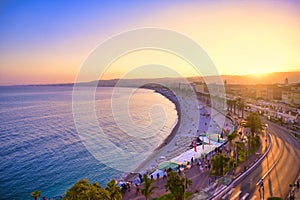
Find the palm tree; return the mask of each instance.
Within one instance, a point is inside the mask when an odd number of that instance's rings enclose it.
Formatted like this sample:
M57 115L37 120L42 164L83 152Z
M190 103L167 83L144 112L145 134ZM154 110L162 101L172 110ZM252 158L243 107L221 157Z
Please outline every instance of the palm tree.
M263 127L260 117L257 113L252 112L247 116L246 121L245 127L251 128L250 129L252 136L254 136L254 133L258 134L263 128Z
M184 176L183 178L180 177L178 173L174 172L169 172L167 177L167 181L165 185L165 188L170 191L173 196L175 200L183 200L185 197L185 193L187 186L192 184L192 181L188 179L187 179L185 175Z
M91 191L91 199L97 199L106 200L110 200L110 193L105 189L101 187L99 183L96 182L92 184Z
M212 166L212 170L216 176L219 175L220 167L220 159L218 154L212 158L211 161Z
M211 162L212 160L212 170L213 170L215 175L218 176L223 176L224 174L224 167L229 164L227 163L230 161L230 157L227 156L221 153L216 155L212 158Z
M106 185L106 189L109 191L110 195L110 199L113 200L120 200L122 199L122 195L119 187L116 183L117 182L113 179Z
M147 175L145 174L144 173L143 180L143 188L141 189L141 193L144 195L146 200L148 200L153 193L153 192L157 187L152 184L154 184L154 180L153 179L149 179Z
M257 134L263 129L263 126L259 115L258 114L258 113L251 112L247 117L245 127L246 127L250 128L251 134L252 135L248 136L248 147L250 151L255 150L255 147L259 146L260 142L259 137ZM256 133L256 138L255 136Z
M34 191L30 193L31 197L35 199L36 200L40 197L41 193L41 191L37 190Z
M232 113L233 112L233 108L234 102L231 98L229 101L230 105L230 112Z
M234 130L232 133L227 135L227 139L229 143L230 148L231 148L233 143L232 142L234 139L238 137L237 130Z
M239 105L239 109L241 110L242 114L242 118L244 118L244 116L245 104L242 100Z
M234 110L234 114L236 114L237 101L236 100L232 100L232 102Z

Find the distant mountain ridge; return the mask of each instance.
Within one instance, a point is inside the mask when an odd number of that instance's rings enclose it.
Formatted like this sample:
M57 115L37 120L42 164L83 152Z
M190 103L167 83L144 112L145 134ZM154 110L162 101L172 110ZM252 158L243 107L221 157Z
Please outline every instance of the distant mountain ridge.
M93 86L97 85L99 87L113 87L118 84L124 87L134 87L143 85L151 83L160 83L167 86L178 84L185 84L189 82L204 82L208 84L211 83L216 83L220 78L220 76L207 76L203 77L191 77L183 78L184 77L177 78L166 78L132 79L119 79L103 80L80 83L80 85L85 86ZM255 74L247 75L221 75L221 77L228 84L254 85L259 84L284 84L286 77L289 83L300 83L300 71L297 72L280 72L268 73L260 75Z
M178 84L185 84L188 82L204 82L207 84L219 82L220 76L224 82L225 80L227 84L254 85L259 84L284 84L286 78L288 79L288 83L300 83L300 71L295 72L281 72L267 73L260 75L255 74L245 75L223 75L218 76L216 75L201 77L188 77L186 78L182 77L174 78L176 77L168 78L152 78L130 79L124 79L97 80L86 82L78 83L79 85L84 86L93 86L97 85L99 87L113 87L118 84L121 80L123 88L126 86L131 87L140 86L144 84L155 83L161 83L167 86ZM73 86L75 83L58 83L56 84L35 84L29 86Z

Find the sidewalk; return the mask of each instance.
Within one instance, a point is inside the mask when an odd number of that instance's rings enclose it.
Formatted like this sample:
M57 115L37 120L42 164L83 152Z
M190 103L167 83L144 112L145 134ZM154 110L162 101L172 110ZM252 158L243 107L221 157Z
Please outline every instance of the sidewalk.
M200 172L199 168L195 163L189 170L185 169L185 173L188 179L192 180L192 185L187 190L193 193L199 192L204 190L212 194L217 192L217 191L222 189L226 185L222 184L218 184L217 181L213 183L211 183L211 178L209 175L209 171ZM244 171L246 166L246 169L254 164L259 158L261 156L264 154L267 148L267 144L263 141L265 141L265 137L261 136L262 144L262 146L253 154L245 161L241 163L236 167L232 173L233 177L235 178L242 174ZM166 182L166 181L161 178L160 179L155 181L155 186L158 186L157 187L154 192L154 194L150 197L153 198L158 197L164 194L166 194L166 191L164 186ZM127 193L123 194L123 199L126 200L130 199L135 200L141 200L145 199L141 192L137 195L136 194L136 190L135 186L132 186L130 192L125 192Z
M262 144L259 149L246 160L238 165L226 178L220 178L224 180L215 180L215 182L211 182L212 178L209 175L209 171L201 172L196 164L189 169L185 169L185 173L188 179L192 180L192 185L187 190L193 193L201 193L205 190L205 193L209 193L212 195L223 189L228 185L229 185L232 180L232 178L236 178L242 174L246 170L254 164L266 151L269 144L269 137L266 143L265 141L266 137L261 135ZM165 187L166 180L160 179L161 180L156 180L154 185L157 187L154 192L150 199L155 198L167 193ZM126 200L130 199L137 200L141 200L145 199L143 195L139 191L139 194L136 194L136 187L132 186L130 192L123 193L123 199Z
M253 165L260 157L261 156L265 153L269 144L269 137L266 144L265 139L265 137L264 136L260 136L262 144L259 149L246 160L238 165L235 169L233 174L235 178L236 177L237 177L241 174L247 169Z
M194 193L203 189L209 185L209 179L210 179L209 175L209 171L200 172L199 167L195 164L189 169L184 171L188 179L192 180L192 185L187 190L193 193ZM157 197L161 196L164 194L166 194L166 190L164 186L166 182L166 178L164 181L161 177L160 179L155 181L155 186L157 186L157 187L154 191L154 193L151 197L151 199ZM134 200L143 200L145 199L141 192L137 195L136 194L136 190L135 186L131 186L131 191L124 194L122 199L125 200L131 199Z
M262 144L260 148L246 160L238 165L231 173L233 177L232 176L233 180L229 175L227 179L225 178L219 178L224 180L219 180L219 182L216 181L215 183L207 187L204 191L210 193L210 195L218 194L218 192L223 190L228 185L236 178L243 174L247 169L257 162L257 161L266 151L269 144L265 142L265 136L261 136L261 138ZM198 200L201 195L200 196L194 195L196 196L192 199L196 199ZM204 198L202 199L206 199L208 198ZM200 194L202 193L197 193Z

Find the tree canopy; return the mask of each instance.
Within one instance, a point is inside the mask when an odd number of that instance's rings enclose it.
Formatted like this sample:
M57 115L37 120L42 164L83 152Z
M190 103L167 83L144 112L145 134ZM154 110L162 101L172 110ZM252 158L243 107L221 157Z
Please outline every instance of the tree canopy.
M170 191L173 196L175 200L182 200L184 199L185 191L187 187L187 186L192 184L192 181L188 179L184 176L185 177L180 177L178 173L174 172L169 172L167 177L167 181L165 185L166 189L167 189Z
M108 184L107 182L106 189L109 193L110 199L113 200L120 200L122 199L122 195L119 187L116 183L116 182L113 178Z
M110 200L110 193L99 185L99 183L92 183L91 185L87 179L84 179L77 181L66 193L64 200L94 200L99 199L106 200Z
M143 179L143 187L141 191L141 192L145 197L146 200L148 200L153 193L153 192L157 187L152 184L154 184L154 180L149 178L146 174L144 174Z
M246 127L250 128L250 130L252 134L253 136L254 134L255 133L259 133L262 129L262 123L259 115L257 114L259 113L251 112L247 117L245 127Z

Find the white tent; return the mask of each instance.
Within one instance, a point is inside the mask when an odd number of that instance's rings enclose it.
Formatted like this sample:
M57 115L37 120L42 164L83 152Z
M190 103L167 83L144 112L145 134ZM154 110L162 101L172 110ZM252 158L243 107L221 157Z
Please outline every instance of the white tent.
M188 161L189 162L190 162L192 157L197 158L201 158L199 157L204 156L206 155L215 149L216 147L215 145L201 145L197 146L197 152L194 151L194 148L191 149L172 159L170 160L173 162L174 162L178 163L183 164ZM203 147L203 146L204 146L204 150Z
M217 142L218 138L218 134L207 134L207 136L200 136L200 139L204 142L219 147L225 142L225 140L220 138L220 140L219 138L220 142ZM208 138L209 136L210 138L210 139Z
M158 169L154 171L151 175L153 175L153 178L156 179L157 179L157 174L159 174L160 178L162 178L164 174L164 171Z

